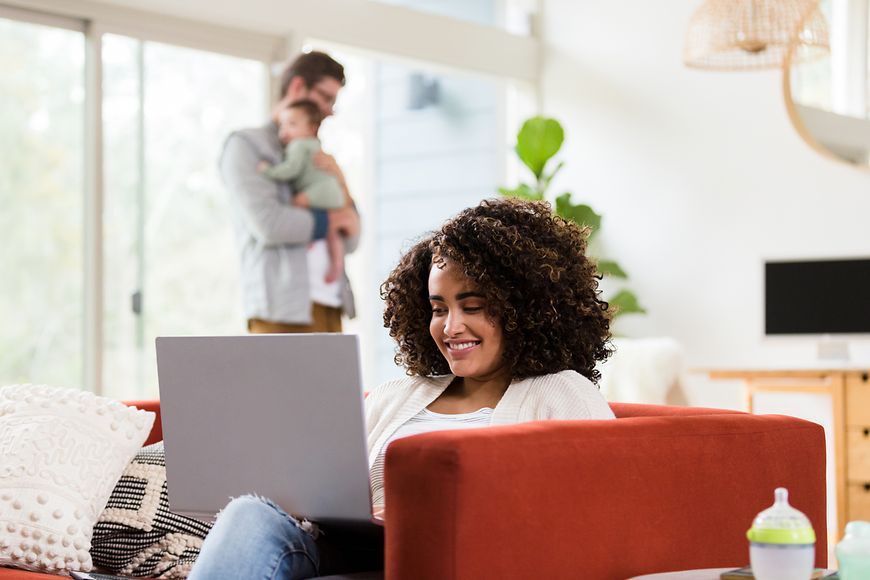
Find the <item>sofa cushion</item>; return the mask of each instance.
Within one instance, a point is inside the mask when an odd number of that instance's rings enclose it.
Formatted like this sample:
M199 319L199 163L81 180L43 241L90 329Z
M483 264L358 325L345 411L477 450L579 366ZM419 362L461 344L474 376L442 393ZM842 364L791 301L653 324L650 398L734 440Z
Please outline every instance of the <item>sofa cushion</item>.
M140 449L123 473L95 527L91 553L95 565L115 573L140 577L185 578L196 559L203 541L211 525L169 511L167 492L164 447L162 442Z
M47 574L28 571L19 569L7 568L0 568L0 580L58 580L58 576L54 574Z
M150 431L155 414L133 408L113 400L78 390L28 384L0 387L0 506L0 565L38 571L91 570L92 563L89 551L92 529L118 478Z

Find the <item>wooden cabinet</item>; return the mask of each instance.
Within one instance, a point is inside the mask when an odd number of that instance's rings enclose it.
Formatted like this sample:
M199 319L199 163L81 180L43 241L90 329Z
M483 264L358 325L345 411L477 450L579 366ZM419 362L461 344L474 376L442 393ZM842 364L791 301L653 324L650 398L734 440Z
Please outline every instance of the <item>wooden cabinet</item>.
M753 412L753 395L762 392L799 393L824 394L830 396L833 414L834 463L836 478L835 486L837 501L837 537L841 536L846 523L853 520L870 520L870 369L833 369L803 370L792 369L766 370L705 370L712 379L741 379L746 387L746 409Z
M870 377L868 374L869 370L865 372L850 372L845 375L846 391L846 396L848 400L847 411L847 420L849 425L860 426L870 426Z
M870 483L854 483L850 482L848 486L848 496L847 501L850 520L854 520L858 519L866 521L870 516Z
M847 425L846 450L847 448L847 477L850 483L854 482L858 482L870 484L870 425L866 426L859 426Z
M870 520L870 371L847 373L845 378L846 398L846 472L848 489L846 507L846 522L853 520Z

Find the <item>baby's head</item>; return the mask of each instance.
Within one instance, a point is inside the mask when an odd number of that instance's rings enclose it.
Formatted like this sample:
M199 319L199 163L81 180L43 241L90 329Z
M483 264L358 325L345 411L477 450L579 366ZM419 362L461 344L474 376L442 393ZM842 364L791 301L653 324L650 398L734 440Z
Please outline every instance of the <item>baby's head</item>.
M321 123L323 119L323 115L315 102L307 99L292 102L279 112L278 118L279 124L279 137L285 144L297 138L316 137Z

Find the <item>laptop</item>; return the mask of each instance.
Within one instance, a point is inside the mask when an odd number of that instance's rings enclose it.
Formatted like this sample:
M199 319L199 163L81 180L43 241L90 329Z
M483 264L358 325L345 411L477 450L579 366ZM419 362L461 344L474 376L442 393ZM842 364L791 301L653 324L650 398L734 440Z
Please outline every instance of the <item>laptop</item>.
M168 498L172 511L210 522L231 498L254 493L272 500L290 514L321 522L360 523L381 522L372 515L358 337L338 334L277 334L211 337L158 337L156 343L162 426L165 445Z

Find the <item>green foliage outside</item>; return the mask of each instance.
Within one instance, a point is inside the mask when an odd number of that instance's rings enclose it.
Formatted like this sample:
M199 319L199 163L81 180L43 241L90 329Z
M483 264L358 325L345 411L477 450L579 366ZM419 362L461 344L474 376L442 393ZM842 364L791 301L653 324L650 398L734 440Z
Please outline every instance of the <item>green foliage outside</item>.
M560 123L554 119L538 116L529 119L523 124L517 136L516 152L519 158L532 173L535 179L534 184L522 183L513 188L499 188L499 192L505 196L537 201L548 199L547 193L553 179L563 167L564 161L555 162L553 159L560 150L564 140L564 131ZM554 197L553 206L556 214L590 229L590 242L601 228L602 216L594 211L589 205L572 203L572 192L565 192ZM612 295L605 298L614 310L614 316L646 312L633 292L626 288L620 288ZM612 260L598 259L597 264L599 273L610 278L627 280L628 275L618 263Z
M264 116L265 67L258 62L147 41L140 64L138 39L110 34L103 36L102 68L103 186L102 366L103 394L119 398L147 398L157 396L154 336L172 334L238 334L242 322L236 251L226 205L227 196L215 167L224 138L232 129L259 124ZM0 18L0 225L6 243L0 253L0 383L35 382L92 389L84 380L85 340L84 306L92 297L85 292L85 213L93 214L93 207L85 203L84 155L87 132L94 126L85 116L85 38L81 32ZM139 290L144 298L141 314L131 312L131 295ZM146 83L140 94L140 78Z
M84 69L85 38L81 33L0 19L0 156L0 230L4 236L0 260L0 383L41 382L74 387L81 386L83 352L83 225Z

